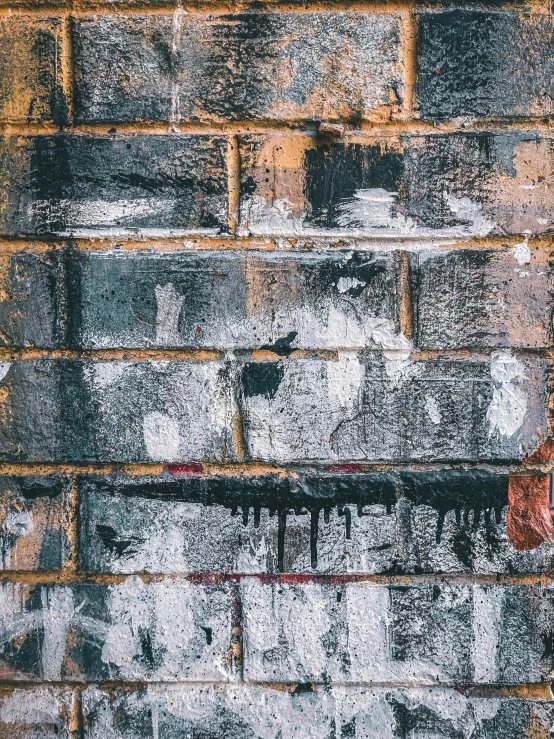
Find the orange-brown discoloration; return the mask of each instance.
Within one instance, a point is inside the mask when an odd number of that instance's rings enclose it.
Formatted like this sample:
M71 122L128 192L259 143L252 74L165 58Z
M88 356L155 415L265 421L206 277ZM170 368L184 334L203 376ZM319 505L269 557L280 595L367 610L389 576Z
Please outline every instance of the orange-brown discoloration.
M509 486L509 506L507 518L508 522L507 532L509 540L513 547L518 550L529 550L534 549L544 542L554 543L554 527L549 508L549 475L510 475Z

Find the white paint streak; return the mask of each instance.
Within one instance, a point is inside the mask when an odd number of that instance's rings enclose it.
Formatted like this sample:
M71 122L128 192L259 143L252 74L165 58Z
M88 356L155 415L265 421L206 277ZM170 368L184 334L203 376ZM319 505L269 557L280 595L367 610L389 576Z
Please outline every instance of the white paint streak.
M168 283L165 287L157 285L155 290L157 305L156 328L156 344L161 345L175 345L180 343L178 325L184 299L176 290L172 283Z
M152 461L159 461L172 462L178 459L181 440L180 437L178 421L164 413L155 411L146 415L143 420L143 435L147 453Z
M431 396L427 396L425 404L425 408L430 419L433 424L438 425L442 422L442 416L437 400Z
M72 590L68 588L54 586L53 588L41 588L42 614L43 618L44 634L42 645L42 679L60 680L63 662L65 655L68 631L74 614L74 606Z
M498 642L498 633L497 626L500 621L502 604L502 595L499 589L484 588L479 586L473 586L473 628L472 661L474 668L474 683L494 683L497 679L497 672L496 661Z
M170 200L152 197L154 198L121 199L113 201L101 200L90 200L80 201L64 200L56 201L46 200L33 202L28 209L28 214L31 219L45 225L60 221L73 224L75 228L88 228L112 226L125 226L125 222L139 217L154 216L171 212L175 206L175 200Z
M495 387L492 400L487 411L487 418L489 422L489 437L497 431L502 436L511 437L521 428L527 409L527 397L524 386L525 368L523 364L507 350L491 354L491 375L493 379L499 386Z
M11 366L11 362L0 362L0 382L4 379L8 372Z
M327 369L328 391L329 402L332 409L339 407L349 411L357 407L360 389L364 375L364 368L360 362L356 354L352 352L338 352L338 362L330 362Z

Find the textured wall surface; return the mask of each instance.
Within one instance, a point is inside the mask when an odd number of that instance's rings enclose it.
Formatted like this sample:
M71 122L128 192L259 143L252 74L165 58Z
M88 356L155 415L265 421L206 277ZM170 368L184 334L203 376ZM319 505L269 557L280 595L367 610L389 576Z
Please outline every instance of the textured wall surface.
M548 0L517 1L232 0L0 0L0 739L552 739L554 722L554 530L549 505L554 439L552 420L554 172L554 21Z

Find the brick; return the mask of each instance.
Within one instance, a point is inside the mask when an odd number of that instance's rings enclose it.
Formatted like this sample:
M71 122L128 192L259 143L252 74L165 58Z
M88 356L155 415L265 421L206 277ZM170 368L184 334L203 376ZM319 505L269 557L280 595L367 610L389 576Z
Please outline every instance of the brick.
M295 135L252 135L241 137L242 172L241 229L246 233L294 237L303 236L367 236L413 240L452 241L495 234L543 233L551 229L553 152L551 139L538 133L512 131L504 133L485 132L379 138L350 134L341 142L329 143L314 137Z
M71 690L41 686L36 688L26 689L3 688L0 692L0 739L69 739L74 736L71 729L71 716L74 706L74 697Z
M399 109L403 91L399 16L367 13L287 13L208 16L188 15L179 9L171 15L96 16L76 21L74 41L76 58L76 112L80 121L279 119L388 117Z
M417 345L424 349L457 349L462 348L489 349L509 347L539 349L550 346L552 274L548 258L538 247L530 248L526 239L508 251L478 250L458 250L443 254L435 253L421 254L416 257L416 302Z
M0 119L7 122L22 123L51 122L61 125L68 125L68 107L63 88L62 51L62 21L58 18L37 18L22 16L7 16L0 20Z
M354 252L287 254L245 252L164 253L92 252L74 252L70 262L71 302L74 315L72 342L75 347L111 347L180 346L206 348L269 348L283 356L295 349L325 348L329 346L375 346L375 337L385 326L398 327L398 261L393 255Z
M101 739L107 735L115 739L154 739L156 732L168 739L188 734L223 739L230 736L264 737L270 739L281 737L304 737L311 739L333 735L360 739L371 736L387 739L394 736L424 735L470 739L475 736L515 737L528 735L533 730L537 736L547 736L553 713L553 703L546 701L499 698L468 697L453 689L439 688L381 688L347 687L319 688L317 692L273 689L255 686L149 686L142 691L104 690L92 685L84 691L85 739Z
M37 253L25 251L0 257L0 345L16 347L61 348L65 341L67 307L65 299L65 273L63 252L53 251Z
M70 542L68 538L68 528L71 512L69 506L69 481L63 478L31 477L0 477L0 535L1 559L0 570L32 570L51 571L61 568L68 560L70 552Z
M541 358L518 357L506 352L493 352L489 360L411 359L407 349L386 350L383 357L364 358L348 352L341 352L337 361L290 359L272 362L247 362L242 369L243 402L247 448L251 459L279 462L318 461L504 461L522 459L537 446L539 436L545 435L545 363Z
M554 57L553 53L554 29L551 16L535 13L526 15L508 11L455 10L418 14L418 81L417 88L421 118L438 121L461 116L483 117L490 116L552 116Z
M2 188L5 201L0 218L0 233L8 235L26 234L35 235L59 234L80 236L110 234L143 233L147 235L201 233L210 234L227 229L227 143L224 138L207 135L119 135L95 136L75 134L60 134L52 136L10 137L0 149L5 176Z
M229 380L225 366L220 362L197 363L184 361L166 362L136 362L122 361L88 362L43 359L2 363L0 418L4 419L0 429L0 458L4 461L186 461L199 458L218 462L228 458L231 439Z
M205 586L177 580L144 583L136 576L112 585L82 582L71 585L43 585L3 584L0 591L3 620L0 637L0 675L2 679L55 681L66 680L186 681L190 680L223 681L233 676L226 660L231 641L232 593L227 586Z
M250 681L385 682L434 683L521 684L548 680L553 661L547 648L551 628L552 596L549 588L535 589L523 586L486 586L447 584L376 585L371 583L325 584L315 582L289 583L265 583L250 577L240 582L244 622L244 678Z
M554 566L554 547L544 545L531 552L518 552L511 547L506 533L507 475L480 470L457 471L448 470L431 472L363 473L337 475L333 473L250 477L171 476L132 478L119 477L103 478L80 478L81 563L86 571L102 573L129 573L140 571L155 573L301 573L360 574L549 572Z

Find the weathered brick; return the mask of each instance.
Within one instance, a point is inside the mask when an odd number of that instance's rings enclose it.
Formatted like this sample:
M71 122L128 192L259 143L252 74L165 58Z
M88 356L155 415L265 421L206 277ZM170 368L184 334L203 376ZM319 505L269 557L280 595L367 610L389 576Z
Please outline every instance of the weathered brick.
M74 316L72 342L75 347L112 347L179 346L207 348L270 348L284 356L296 348L356 347L373 346L385 327L398 328L398 260L393 255L355 252L286 254L245 252L161 253L109 253L94 251L73 253L70 266L71 303Z
M537 357L518 357L506 352L492 353L490 360L410 359L409 349L395 349L385 350L383 358L364 358L348 352L339 353L338 361L291 359L269 362L248 362L242 369L243 400L247 449L252 459L282 462L319 460L360 461L473 461L522 459L535 449L540 438L545 438L545 361Z
M281 737L320 739L323 735L354 739L429 736L469 739L478 736L510 737L534 735L546 738L553 715L553 704L547 701L498 698L468 697L453 689L439 688L411 688L397 689L350 687L319 688L317 692L275 689L253 686L150 686L141 691L103 690L93 686L83 692L86 739L153 739L158 735L168 739L177 739L182 736L209 736L215 739L226 739L231 736L255 739L277 739Z
M439 584L385 586L366 583L324 584L315 582L289 583L265 583L253 577L240 581L244 622L244 670L246 680L261 681L375 682L516 684L549 680L552 668L552 657L548 648L552 625L552 594L550 588L536 589L523 586L490 586Z
M433 120L442 120L459 116L547 116L553 114L554 26L551 16L537 13L523 14L507 11L457 9L440 12L420 13L418 20L418 83L417 87L421 118Z
M24 234L54 234L83 235L99 233L144 233L152 235L174 233L214 233L227 228L227 143L224 138L207 135L123 135L95 136L75 134L59 134L54 136L12 137L4 141L1 158L5 176L2 184L4 203L0 220L0 233L11 235Z
M546 348L550 345L551 327L552 274L548 255L538 247L531 249L526 239L512 248L509 252L488 250L458 250L448 253L436 253L420 254L414 257L417 339L416 344L423 349L452 349L465 348L490 349L507 347Z
M185 361L163 362L140 362L118 361L88 362L44 359L1 363L0 458L5 461L179 461L197 459L220 461L228 457L231 440L229 378L226 366L218 362L198 363Z
M186 120L211 119L272 119L339 118L389 116L398 110L403 91L399 16L367 13L287 13L210 16L187 15L178 8L173 15L99 16L79 20L75 27L77 117L82 121Z
M554 566L554 547L544 544L534 551L517 552L510 546L506 532L507 475L480 470L462 471L447 470L432 472L362 473L337 475L330 473L251 477L211 477L187 474L177 479L168 476L145 478L80 478L81 562L86 571L105 573L130 573L138 571L157 573L257 573L292 572L389 574L478 572L483 573L524 572L549 572Z
M400 239L452 240L496 234L543 233L551 228L554 157L551 138L532 132L511 131L506 133L487 132L377 138L351 134L343 142L329 143L314 137L295 135L250 135L242 138L241 156L242 166L241 230L257 234L280 235L377 236Z
M74 705L74 695L70 689L61 689L44 686L30 689L4 688L0 691L0 739L69 739L74 736L72 732L72 719L71 715Z
M1 556L0 569L7 570L55 570L61 568L67 561L70 551L70 543L68 539L68 525L71 514L68 497L70 481L60 478L32 477L0 477L0 552Z
M114 585L81 582L73 585L43 585L1 584L0 600L3 617L0 629L0 678L16 680L95 680L118 679L131 681L182 680L203 680L223 681L232 677L227 657L231 644L232 591L226 586L204 586L176 580L144 583L136 576Z
M59 348L63 346L65 341L67 310L65 295L64 255L61 251L39 252L22 251L11 255L0 256L0 345L18 347Z
M62 57L61 41L62 29L62 20L55 18L38 18L17 15L3 17L0 21L0 120L19 123L51 122L66 126L68 120L68 109L62 83L63 75L61 63Z

